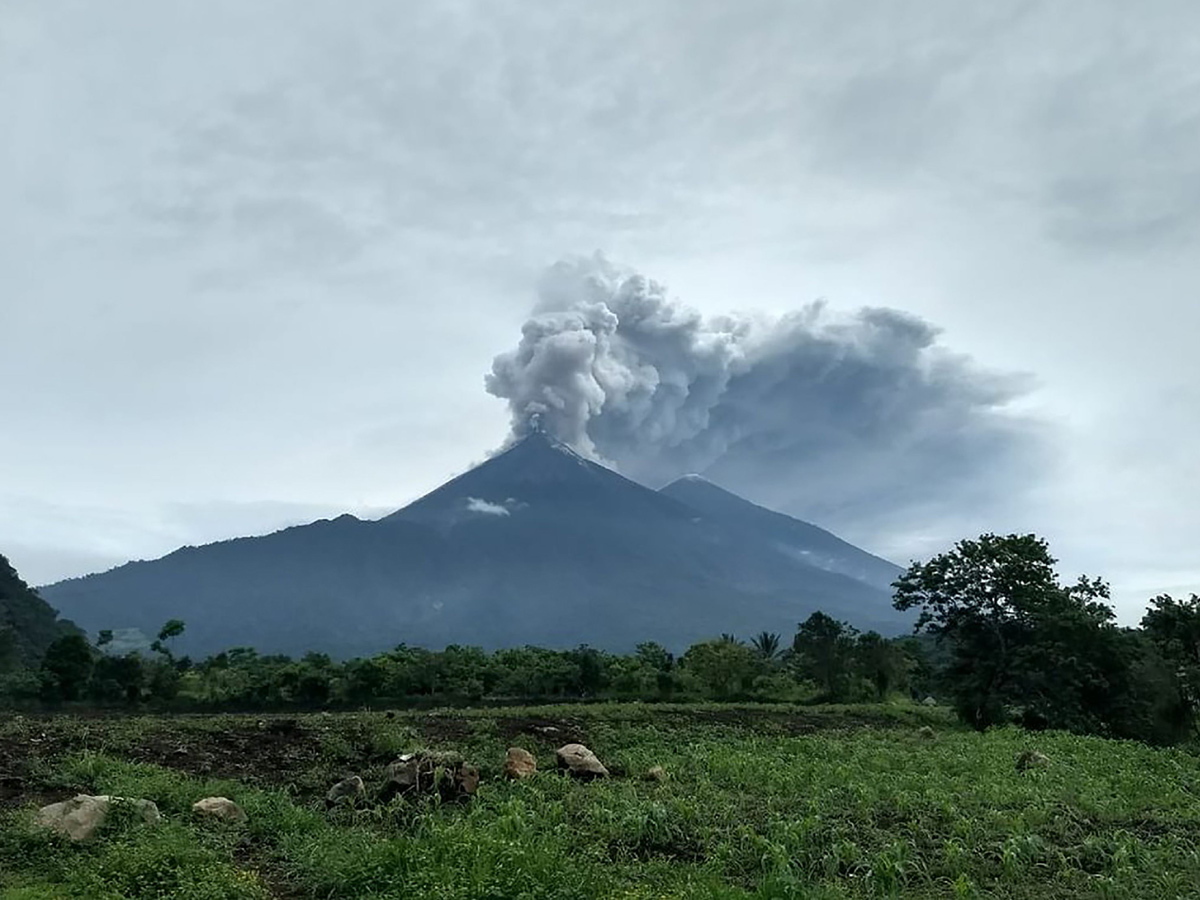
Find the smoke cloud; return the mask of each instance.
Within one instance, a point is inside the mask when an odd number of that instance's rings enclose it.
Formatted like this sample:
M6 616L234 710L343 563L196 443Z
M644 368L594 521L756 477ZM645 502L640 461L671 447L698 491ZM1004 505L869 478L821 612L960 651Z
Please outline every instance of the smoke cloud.
M866 308L839 316L820 300L782 317L744 315L705 317L668 297L663 285L597 256L560 261L541 278L538 302L516 348L495 358L486 389L510 404L513 441L528 432L534 422L571 446L655 488L685 473L699 473L750 498L831 526L853 524L858 534L880 525L982 504L1010 496L1039 453L1038 427L1008 408L1031 387L1026 378L989 372L938 344L938 329L917 317L886 308Z

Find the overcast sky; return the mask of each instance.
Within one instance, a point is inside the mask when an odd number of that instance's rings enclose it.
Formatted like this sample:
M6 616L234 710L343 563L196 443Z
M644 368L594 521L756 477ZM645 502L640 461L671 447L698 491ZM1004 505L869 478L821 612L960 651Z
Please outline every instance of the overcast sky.
M899 514L884 503L828 512L841 534L903 563L982 530L1034 530L1048 537L1068 577L1086 571L1110 578L1123 620L1135 619L1152 593L1200 589L1200 4L1176 2L800 2L781 0L608 2L124 0L120 3L0 0L0 549L31 582L43 583L175 548L351 511L367 517L400 506L481 459L508 435L510 408L483 388L495 356L516 349L547 265L594 250L663 284L671 298L706 315L785 316L822 297L835 312L887 306L941 329L937 346L972 358L979 371L1029 376L1005 412L1024 421L1041 446L1038 465L1012 467L984 452L966 478L1000 490L954 494L962 508Z

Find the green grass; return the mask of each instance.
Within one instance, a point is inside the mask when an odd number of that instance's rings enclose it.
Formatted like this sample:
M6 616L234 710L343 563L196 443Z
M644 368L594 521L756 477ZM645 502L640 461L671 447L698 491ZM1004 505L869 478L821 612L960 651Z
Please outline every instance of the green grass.
M0 726L0 747L45 734L25 782L45 800L81 789L152 798L167 820L159 827L114 820L88 845L72 845L30 827L32 802L0 814L0 900L55 897L580 898L1096 897L1149 898L1200 896L1200 760L1187 752L1055 733L1031 735L1012 729L976 734L953 727L940 712L904 707L805 709L607 705L437 714L311 716L298 720L293 749L295 770L284 771L275 756L231 782L184 771L200 754L180 754L187 764L132 762L146 747L197 746L239 729L252 736L254 717L26 721ZM325 811L320 793L333 781L354 770L372 782L390 755L419 746L454 747L480 767L485 780L469 806L398 800L388 807ZM582 785L547 771L521 784L497 778L506 746L525 746L549 770L559 734L512 728L523 719L559 722L560 731L575 729L619 777ZM250 818L242 827L196 821L189 812L192 801L220 793L241 802ZM1051 757L1050 767L1019 774L1013 758L1031 746ZM657 784L638 777L654 764L667 768L669 780ZM932 740L918 730L932 721L938 733Z

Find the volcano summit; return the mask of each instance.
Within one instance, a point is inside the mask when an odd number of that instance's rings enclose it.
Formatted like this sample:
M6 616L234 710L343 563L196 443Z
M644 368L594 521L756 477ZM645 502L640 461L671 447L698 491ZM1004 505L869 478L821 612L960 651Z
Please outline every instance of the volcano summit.
M129 563L107 572L43 587L40 594L63 614L90 631L135 627L152 634L169 618L185 619L188 628L179 649L198 656L235 646L295 654L314 649L341 656L365 654L403 643L433 647L454 643L489 648L529 644L561 648L586 643L603 649L625 650L650 639L675 650L720 633L791 632L816 608L859 626L893 634L907 623L891 606L889 584L901 570L811 525L750 503L692 475L655 492L575 453L540 430L391 515L369 522L347 515L262 536L182 548L158 560Z

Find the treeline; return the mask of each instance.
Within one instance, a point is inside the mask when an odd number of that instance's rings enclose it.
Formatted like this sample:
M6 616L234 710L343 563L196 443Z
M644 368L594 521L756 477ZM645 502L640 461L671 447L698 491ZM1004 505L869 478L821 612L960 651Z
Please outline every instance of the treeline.
M695 644L678 657L657 643L645 642L631 654L614 654L586 646L564 651L528 646L488 652L476 647L453 645L438 651L402 645L374 656L339 662L322 653L309 653L299 659L239 647L199 661L173 655L169 643L184 632L185 623L173 619L162 630L148 652L110 653L111 632L102 632L95 646L78 634L65 635L50 645L39 668L0 678L0 689L10 702L121 704L184 708L361 707L365 706L546 700L747 700L809 702L847 702L880 699L898 692L919 694L930 682L926 654L917 638L887 639L873 632L864 634L817 611L786 641L777 634L764 632L745 642L730 634Z
M656 643L642 643L633 653L615 654L584 646L567 651L530 647L489 651L455 645L436 651L402 645L375 656L340 662L318 652L295 659L238 647L197 662L172 653L171 642L185 631L183 621L168 621L147 652L115 652L111 632L102 632L94 645L76 631L64 632L48 646L38 666L0 665L0 705L76 703L187 708L341 707L598 699L818 702L856 702L902 696L950 704L963 721L979 729L1012 721L1029 728L1053 728L1168 744L1193 738L1200 704L1200 598L1155 597L1137 629L1117 626L1105 582L1088 577L1063 585L1045 542L1034 535L984 535L907 570L895 584L895 607L916 614L916 634L896 639L862 632L819 611L789 636L764 632L746 641L729 634L695 644L678 657Z

